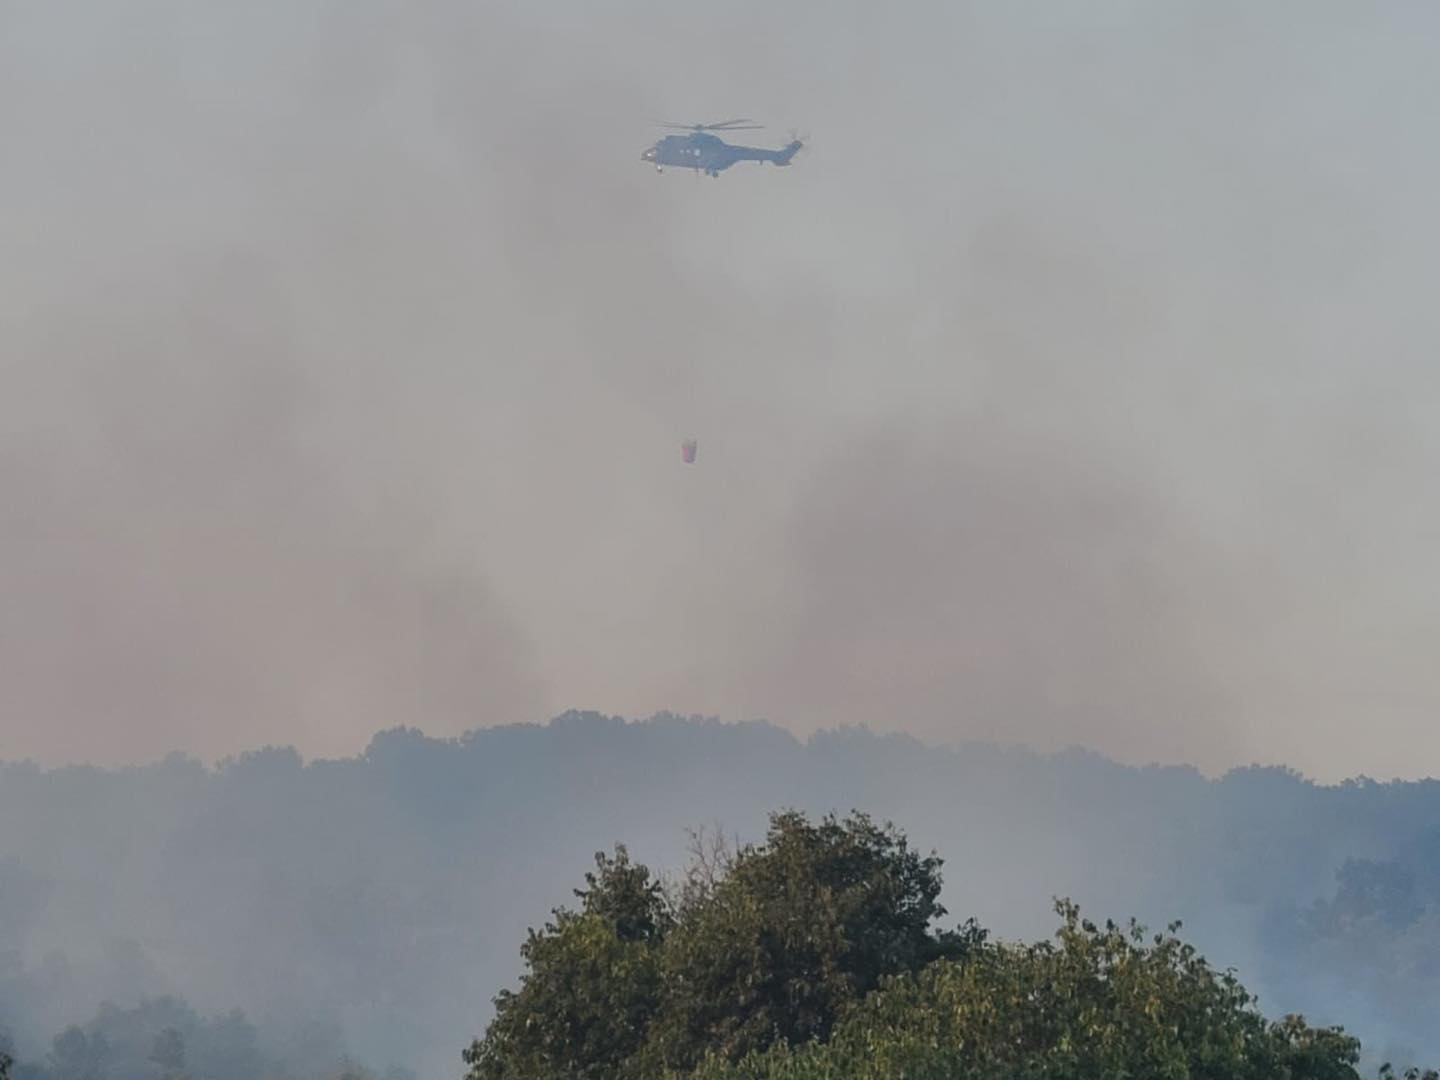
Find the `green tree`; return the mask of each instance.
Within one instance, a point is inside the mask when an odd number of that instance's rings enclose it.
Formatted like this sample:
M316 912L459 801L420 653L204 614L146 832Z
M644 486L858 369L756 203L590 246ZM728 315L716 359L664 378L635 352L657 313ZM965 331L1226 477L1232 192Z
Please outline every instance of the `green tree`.
M560 909L542 931L531 931L521 953L527 968L518 990L498 995L495 1020L465 1054L472 1080L635 1077L695 1064L717 1047L733 1060L775 1042L825 1038L841 1014L888 975L917 970L939 957L961 957L980 932L934 934L930 924L941 916L939 858L917 854L894 828L877 826L863 815L812 823L799 813L773 815L766 841L721 856L690 874L686 888L670 898L645 867L631 863L622 847L611 858L601 855L578 895L579 911Z
M664 1003L654 1028L651 1051L666 1067L687 1068L712 1051L733 1060L778 1041L795 1043L827 1038L837 1018L886 976L918 970L939 957L963 955L971 939L966 934L934 934L930 926L946 912L939 902L941 859L916 853L898 831L858 814L842 821L831 815L814 824L797 812L773 815L765 844L740 848L722 877L683 907L664 950Z
M496 1014L483 1039L475 1041L464 1055L472 1080L517 1080L521 1078L607 1078L624 1076L630 1072L660 1001L659 948L671 918L661 888L646 868L631 862L623 846L612 856L597 853L595 870L586 875L586 887L575 891L581 902L580 910L557 909L542 931L531 930L521 952L527 969L518 991L503 991L496 999Z
M964 962L939 961L917 975L892 979L843 1020L828 1044L812 1043L800 1048L779 1045L733 1065L717 1053L698 1071L697 1080L815 1080L838 1077L867 1080L904 1076L909 1080L1113 1080L1355 1080L1359 1042L1336 1029L1313 1029L1294 1016L1276 1023L1267 1021L1232 973L1215 971L1171 930L1148 941L1141 927L1096 926L1081 919L1073 904L1058 905L1063 921L1054 943L978 945Z
M1232 971L1218 971L1178 936L1179 923L1151 936L1139 924L1092 923L1068 900L1056 903L1061 923L1053 939L1034 943L993 942L974 924L939 934L940 859L913 851L902 834L861 815L812 822L798 812L773 815L765 842L736 849L695 847L700 864L669 894L623 850L597 856L575 910L562 909L521 948L526 967L519 989L499 995L495 1020L465 1054L472 1080L912 1080L1358 1080L1359 1041L1338 1028L1314 1028L1296 1015L1270 1021ZM1384 1067L1380 1080L1440 1080L1434 1073Z

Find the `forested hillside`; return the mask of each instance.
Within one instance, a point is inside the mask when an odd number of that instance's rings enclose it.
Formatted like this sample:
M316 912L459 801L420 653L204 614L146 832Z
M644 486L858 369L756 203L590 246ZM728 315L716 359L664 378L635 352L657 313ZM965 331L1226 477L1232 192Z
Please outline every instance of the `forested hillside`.
M378 1072L401 1065L430 1080L458 1069L457 1040L487 1023L494 994L521 971L516 942L552 908L569 900L577 869L618 842L657 872L685 865L688 828L716 825L745 841L763 838L772 808L864 813L903 824L914 847L946 855L943 906L1006 940L1042 939L1054 931L1053 897L1071 897L1090 917L1184 922L1186 936L1220 969L1235 964L1269 1016L1301 1011L1315 1024L1342 1023L1377 1054L1400 1060L1440 1060L1431 1006L1440 990L1440 783L1315 785L1283 769L1240 769L1214 781L1186 768L1125 768L1084 752L1047 756L984 745L941 747L849 730L800 741L772 726L660 717L640 723L573 713L546 725L485 728L455 741L390 730L355 759L305 762L291 750L267 749L208 768L182 757L135 769L2 767L0 781L0 1020L20 1062L44 1063L67 1028L95 1024L107 1002L122 1016L168 994L200 1030L242 1008L261 1057L322 1070L347 1055Z

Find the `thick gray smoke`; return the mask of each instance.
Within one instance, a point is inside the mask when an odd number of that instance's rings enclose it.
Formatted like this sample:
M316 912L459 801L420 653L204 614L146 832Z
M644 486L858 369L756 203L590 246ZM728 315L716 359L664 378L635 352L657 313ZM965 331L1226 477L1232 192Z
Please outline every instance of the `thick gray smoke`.
M979 734L1201 764L1283 759L1318 775L1413 772L1435 757L1437 514L1423 493L1434 469L1436 153L1423 131L1440 82L1431 58L1440 19L1432 5L1111 4L1100 11L989 4L512 4L19 2L0 5L0 337L5 393L0 398L0 707L6 756L136 761L179 747L209 756L272 739L343 753L389 721L445 732L588 701L631 714L677 705L800 728L851 720L948 739ZM638 159L654 116L707 120L738 113L813 132L816 146L787 171L740 167L718 181L652 173ZM680 468L678 444L698 437L701 462Z

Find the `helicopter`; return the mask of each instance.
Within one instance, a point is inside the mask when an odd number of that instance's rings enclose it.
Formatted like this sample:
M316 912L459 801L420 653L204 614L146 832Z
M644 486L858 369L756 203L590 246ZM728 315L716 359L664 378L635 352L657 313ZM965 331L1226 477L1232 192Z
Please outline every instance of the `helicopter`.
M711 124L678 124L662 122L660 127L688 131L687 135L666 135L642 153L641 160L653 163L659 173L667 166L689 168L716 178L721 172L742 161L769 162L778 166L787 166L803 145L802 139L793 138L789 144L778 150L729 144L710 132L759 129L763 126L742 118Z

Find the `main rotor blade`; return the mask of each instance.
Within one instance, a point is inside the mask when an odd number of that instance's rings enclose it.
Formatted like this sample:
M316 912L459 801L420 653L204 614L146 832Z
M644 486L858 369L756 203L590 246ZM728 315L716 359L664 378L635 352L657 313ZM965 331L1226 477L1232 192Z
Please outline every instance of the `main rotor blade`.
M715 124L684 124L661 121L655 121L659 127L698 132L712 130L736 130L759 129L764 126L747 119L735 119Z

